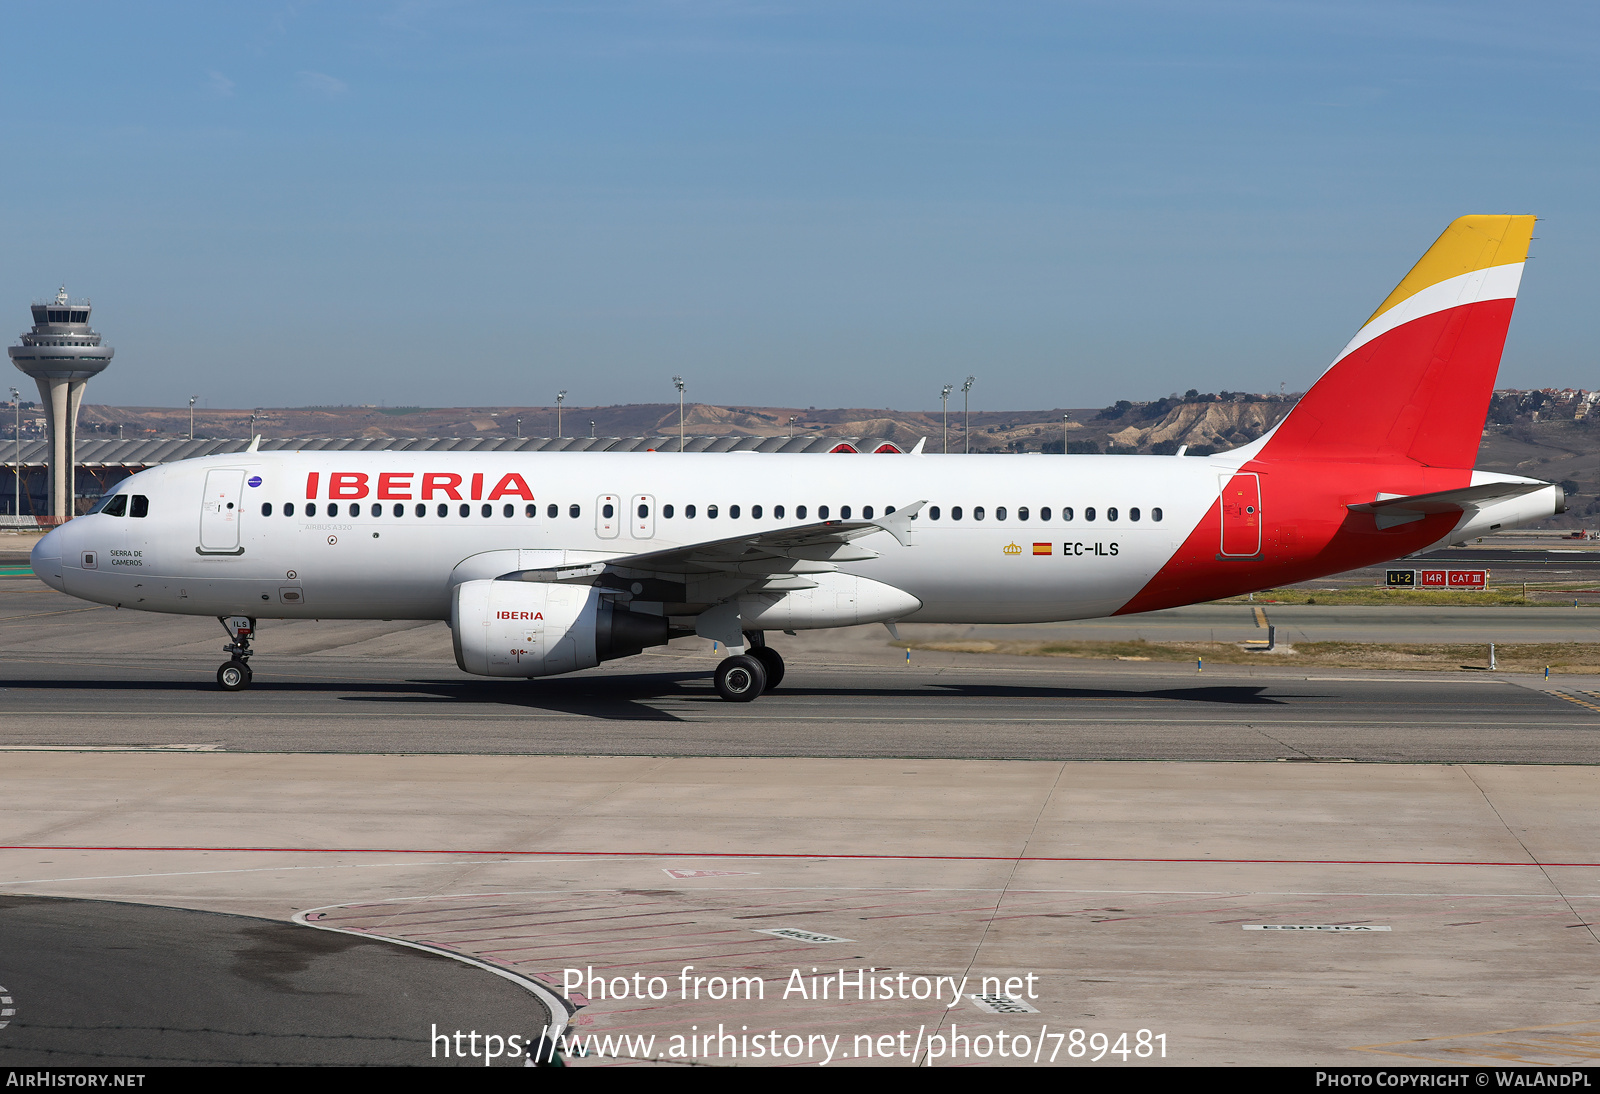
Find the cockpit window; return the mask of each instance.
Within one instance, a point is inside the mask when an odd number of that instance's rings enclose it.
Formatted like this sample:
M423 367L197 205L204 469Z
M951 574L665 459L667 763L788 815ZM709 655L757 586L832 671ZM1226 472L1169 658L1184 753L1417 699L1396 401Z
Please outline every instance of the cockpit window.
M149 501L146 495L132 495L132 502L129 516L133 518L143 518L148 515L149 507Z
M91 514L97 512L116 517L121 517L125 515L129 495L123 494L110 494L102 497L90 511Z

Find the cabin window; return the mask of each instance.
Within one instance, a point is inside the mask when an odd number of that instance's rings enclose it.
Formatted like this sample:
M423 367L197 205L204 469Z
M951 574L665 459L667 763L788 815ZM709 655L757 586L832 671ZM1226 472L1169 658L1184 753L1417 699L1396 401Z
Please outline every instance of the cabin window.
M415 513L416 517L421 518L426 516L427 510L426 505L418 503L415 507Z
M784 519L785 515L785 508L782 504L774 506L774 515L775 519Z
M735 504L730 506L728 513L730 519L739 519L741 507Z
M763 507L759 504L752 506L751 511L752 519L761 519L763 515Z
M339 507L338 503L329 503L327 507L327 514L330 518L339 516ZM308 512L311 507L308 505Z
M645 504L640 504L637 508L637 516L642 519L648 517L649 513L648 506Z
M717 504L712 504L707 506L706 511L706 515L708 519L717 519L719 511Z
M529 519L536 519L538 515L538 507L535 503L530 503L525 506L525 517Z
M840 507L840 517L847 520L851 518L852 509L848 504Z
M264 517L269 517L272 515L273 507L271 502L264 502L261 507L261 515ZM108 505L104 511L109 513L112 507ZM112 515L122 515L119 512Z
M317 504L314 502L308 502L305 506L305 514L307 518L314 518L317 514Z
M470 515L471 508L469 504L463 503L459 507L458 511L460 517L465 518Z
M1019 507L1017 511L1017 518L1019 522L1024 522L1028 521L1030 511L1028 507Z
M928 511L930 520L936 521L941 519L941 511L939 506L932 506Z
M581 513L581 507L577 504L571 504L569 507L569 517L576 519L580 517Z
M605 503L602 508L602 514L605 519L610 519L614 517L615 513L615 507L610 503Z
M559 513L558 505L552 503L547 506L547 517L552 519L557 517Z
M973 519L977 521L981 521L985 519L985 508L980 506L978 507L974 507L973 514Z
M995 511L995 519L998 521L1003 521L1006 519L1007 509L1004 507L997 507Z
M963 516L963 508L960 506L954 506L951 510L951 519L955 521L961 520Z
M1163 518L1163 512L1161 508L1157 507L1151 510L1151 516L1153 521L1160 522Z
M1118 509L1115 507L1109 507L1106 511L1106 519L1111 522L1118 520Z
M513 504L508 503L503 505L502 514L504 518L512 518L515 512L515 508Z
M383 506L379 503L372 503L370 507L370 516L377 518L383 516Z
M664 518L672 518L675 512L675 508L673 504L668 503L663 506L662 514Z
M392 515L396 518L403 518L405 514L405 507L403 503L395 503L392 508Z
M1086 507L1084 511L1084 519L1091 522L1095 520L1096 512L1095 507Z
M1130 521L1136 522L1140 520L1141 514L1140 509L1136 507L1129 509L1128 516Z
M696 515L696 506L693 504L687 504L684 511L686 519L693 519Z
M285 503L283 511L286 517L293 517L295 513L295 503L289 502L290 503Z
M826 505L822 505L818 507L818 520L825 520L829 519L830 508Z
M862 514L863 519L872 520L874 515L874 506L868 505L863 507Z
M896 506L885 506L885 516L892 515L896 510ZM912 514L912 519L915 519L915 514Z
M437 507L437 516L440 518L444 518L448 516L449 512L449 508L447 504L443 503L439 503Z
M796 507L797 520L805 520L807 517L807 506L801 505Z

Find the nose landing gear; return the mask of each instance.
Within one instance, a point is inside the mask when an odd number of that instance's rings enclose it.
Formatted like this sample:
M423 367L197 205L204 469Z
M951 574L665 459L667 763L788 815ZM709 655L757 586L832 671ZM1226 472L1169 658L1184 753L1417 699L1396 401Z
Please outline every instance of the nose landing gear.
M250 644L254 629L255 618L239 616L219 617L219 621L230 636L230 642L222 648L230 654L230 659L218 668L216 676L219 687L227 691L238 691L250 687L253 675L248 664L251 653Z

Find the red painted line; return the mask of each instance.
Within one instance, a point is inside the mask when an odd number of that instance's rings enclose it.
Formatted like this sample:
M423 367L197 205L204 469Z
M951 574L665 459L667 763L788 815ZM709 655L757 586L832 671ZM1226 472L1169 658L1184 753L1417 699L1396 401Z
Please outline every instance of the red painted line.
M1214 864L1359 865L1554 867L1600 867L1600 862L1525 862L1446 860L1405 860L1162 858L1076 856L909 855L874 854L726 852L461 850L455 849L275 847L164 846L0 845L0 850L69 851L342 854L446 855L473 855L507 857L715 858L775 860L1062 862L1102 863Z

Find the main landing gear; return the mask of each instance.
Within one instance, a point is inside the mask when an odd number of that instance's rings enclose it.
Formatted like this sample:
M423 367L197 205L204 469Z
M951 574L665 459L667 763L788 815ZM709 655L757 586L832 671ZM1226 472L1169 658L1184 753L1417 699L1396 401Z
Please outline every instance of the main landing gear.
M735 702L748 702L777 687L784 677L785 669L784 661L776 650L766 646L763 632L744 632L747 653L727 657L718 665L714 675L714 681L717 692L724 700Z
M216 676L219 687L228 691L238 691L250 687L253 675L248 664L251 653L250 644L254 629L255 618L239 616L219 617L219 621L229 634L230 642L222 648L230 654L230 659L218 668Z

